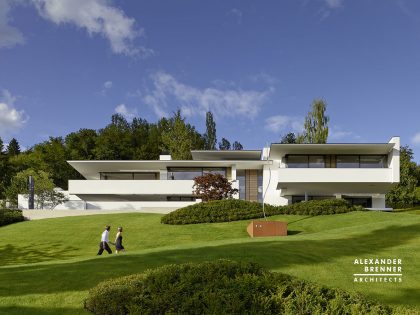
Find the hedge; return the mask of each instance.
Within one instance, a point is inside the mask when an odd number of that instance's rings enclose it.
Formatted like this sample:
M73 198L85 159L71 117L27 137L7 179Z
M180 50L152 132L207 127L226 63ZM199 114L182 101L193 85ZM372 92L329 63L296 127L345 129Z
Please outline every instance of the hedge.
M349 293L342 290L329 288L295 278L284 274L272 273L253 263L240 263L227 260L219 260L214 262L190 263L178 265L168 265L139 274L105 281L90 290L88 297L85 301L84 308L92 313L99 315L152 314L364 314L368 313L377 314L394 314L395 310L389 307L367 299L361 294Z
M21 210L1 209L0 210L0 227L3 226L7 225L17 222L25 221Z
M221 200L199 203L182 208L165 215L161 219L162 223L175 225L205 223L224 222L262 218L263 214L262 204L260 203L234 199ZM343 199L326 199L324 200L316 200L298 203L285 206L274 206L266 204L265 209L266 216L270 216L282 214L313 215L321 215L343 213L363 209L357 206L353 206Z

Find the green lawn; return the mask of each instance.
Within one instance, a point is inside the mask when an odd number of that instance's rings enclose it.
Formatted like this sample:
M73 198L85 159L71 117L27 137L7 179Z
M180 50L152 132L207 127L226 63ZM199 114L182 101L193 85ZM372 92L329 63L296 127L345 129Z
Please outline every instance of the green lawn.
M248 221L180 226L171 226L160 224L160 214L114 214L63 218L24 222L0 228L0 314L84 314L82 306L88 290L104 279L134 273L165 264L228 258L236 260L255 261L274 271L279 271L330 286L359 291L384 303L395 305L407 305L420 309L419 297L420 281L419 265L420 257L420 216L410 213L355 212L344 214L314 217L298 216L278 216L273 218L289 222L290 235L283 238L268 238L250 239L245 231ZM354 266L353 261L357 258L398 258L403 260L403 283L353 283L353 273L361 273L360 266ZM124 228L124 244L128 251L120 256L105 254L101 257L95 256L104 224L112 225L111 235L115 235L116 228L121 224Z

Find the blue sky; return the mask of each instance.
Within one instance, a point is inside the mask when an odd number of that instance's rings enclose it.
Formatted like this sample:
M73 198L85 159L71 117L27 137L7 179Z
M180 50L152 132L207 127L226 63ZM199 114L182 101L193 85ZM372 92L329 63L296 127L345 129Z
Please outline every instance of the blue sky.
M203 133L205 111L210 110L216 115L218 140L222 137L239 141L248 149L260 148L267 143L278 141L282 134L299 131L312 100L321 97L327 101L330 120L330 142L387 142L390 137L399 135L403 144L408 144L414 149L416 161L420 163L420 2L413 0L326 0L252 1L147 1L65 0L0 0L0 136L6 141L15 136L24 147L83 128L99 128L108 124L113 113L118 112L130 119L135 115L153 122L180 108L189 121Z

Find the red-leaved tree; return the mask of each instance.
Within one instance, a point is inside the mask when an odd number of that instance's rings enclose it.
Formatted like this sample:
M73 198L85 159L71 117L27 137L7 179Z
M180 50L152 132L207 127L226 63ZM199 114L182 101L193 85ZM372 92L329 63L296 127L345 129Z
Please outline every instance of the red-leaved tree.
M194 178L193 193L199 197L204 201L219 200L228 198L232 198L234 194L238 193L238 189L232 187L231 183L227 179L227 178L220 174L207 173L207 174L200 176Z

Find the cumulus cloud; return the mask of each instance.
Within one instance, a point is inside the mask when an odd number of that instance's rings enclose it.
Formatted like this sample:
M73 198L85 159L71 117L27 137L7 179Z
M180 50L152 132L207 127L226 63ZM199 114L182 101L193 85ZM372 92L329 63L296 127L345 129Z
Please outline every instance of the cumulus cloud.
M413 136L411 140L414 145L420 145L420 132L417 133Z
M269 117L265 120L265 129L276 133L281 132L293 132L298 133L302 132L303 128L303 118L301 117L296 117L284 115L277 115Z
M99 35L105 38L109 41L112 51L117 54L122 54L132 56L147 57L153 54L153 50L142 46L135 45L134 40L144 35L144 30L136 27L136 19L128 17L120 8L110 5L110 1L106 0L27 0L30 4L34 5L37 11L41 17L58 25L65 24L71 24L86 31L90 36ZM8 15L12 2L8 0L0 0L0 47L10 47L23 42L23 36L20 31L9 25L9 20ZM19 4L22 2L18 1L12 4Z
M3 90L0 97L0 135L4 137L14 133L22 127L27 121L28 117L23 110L17 110L14 106L16 99L8 90Z
M210 87L206 88L198 88L180 82L170 74L163 72L156 72L151 77L153 87L141 94L142 101L152 108L158 117L168 116L170 112L177 108L181 109L182 114L186 116L203 115L208 111L212 111L217 117L225 116L234 117L241 116L251 118L255 117L264 103L266 102L273 89L271 88L265 91L261 91L236 89L226 89Z
M143 34L143 29L136 29L135 24L135 19L127 17L122 10L108 4L109 2L105 0L32 0L41 16L50 21L57 24L72 24L87 31L89 35L98 34L109 40L113 52L119 54L148 56L154 52L144 47L134 47L133 40Z
M0 0L0 48L10 48L16 45L24 43L24 38L21 32L16 28L10 25L9 26L10 20L9 14L11 7L11 2L7 0Z
M137 116L137 109L133 108L129 108L124 104L119 104L115 109L115 113L121 114L121 115L130 120Z

